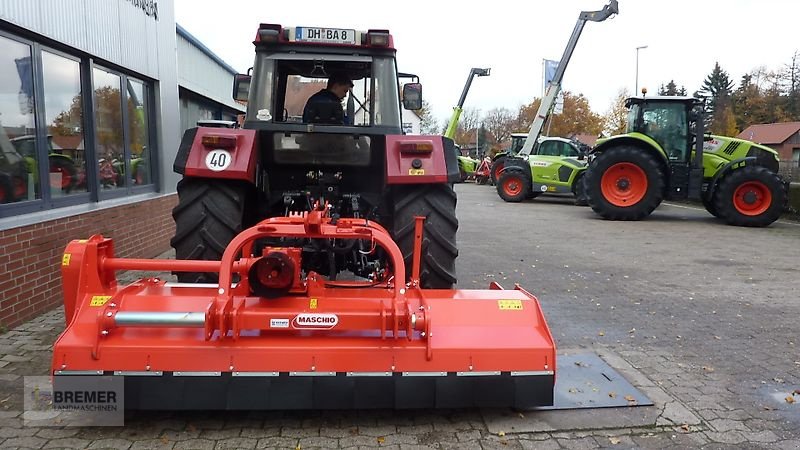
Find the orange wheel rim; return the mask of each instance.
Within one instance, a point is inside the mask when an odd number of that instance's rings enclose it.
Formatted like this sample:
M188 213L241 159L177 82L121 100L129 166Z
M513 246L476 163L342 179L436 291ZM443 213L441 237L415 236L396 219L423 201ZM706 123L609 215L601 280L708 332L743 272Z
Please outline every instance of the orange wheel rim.
M522 192L523 186L522 181L516 177L508 177L503 183L502 188L505 194L509 196L514 196L518 195Z
M499 179L501 173L504 167L504 164L500 163L496 163L494 166L494 173L495 179Z
M736 210L743 215L752 216L756 216L764 213L770 206L772 202L772 197L771 192L765 184L759 181L748 181L738 186L735 191L733 197L733 203Z
M601 190L604 197L611 204L618 207L629 207L635 205L643 199L648 189L648 180L646 174L638 165L627 162L622 162L613 165L606 170L601 179Z

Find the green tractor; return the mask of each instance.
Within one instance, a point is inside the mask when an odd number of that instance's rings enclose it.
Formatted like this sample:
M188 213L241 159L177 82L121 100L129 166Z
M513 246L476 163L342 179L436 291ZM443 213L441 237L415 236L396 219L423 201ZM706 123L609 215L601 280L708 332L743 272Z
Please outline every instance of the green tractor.
M626 133L599 141L589 156L590 164L585 176L585 187L589 204L593 210L605 219L616 220L639 220L649 215L664 199L671 200L691 199L700 200L710 213L732 225L743 226L766 226L777 220L784 209L788 198L788 184L778 174L779 161L777 152L767 147L739 139L704 134L702 100L692 97L643 97L630 98L625 102L629 110Z
M458 163L460 178L460 182L464 182L471 176L473 176L479 164L479 161L475 159L468 156L462 156L459 145L454 145L454 149Z
M527 198L534 198L544 193L574 194L576 204L583 206L587 204L582 181L587 166L586 159L587 147L578 142L556 137L540 137L531 154L526 158L517 157L510 153L522 147L528 135L524 133L514 133L512 137L512 145L509 152L496 155L491 170L492 177L495 182L499 196L506 202L519 202Z

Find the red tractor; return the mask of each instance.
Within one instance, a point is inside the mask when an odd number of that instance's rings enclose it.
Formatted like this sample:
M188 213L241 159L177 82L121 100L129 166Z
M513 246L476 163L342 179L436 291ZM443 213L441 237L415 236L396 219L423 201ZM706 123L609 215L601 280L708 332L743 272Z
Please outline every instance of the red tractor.
M242 129L196 128L186 131L173 169L185 177L178 185L179 203L173 213L177 229L172 241L178 259L219 260L226 246L238 232L264 219L311 211L315 204L330 204L333 216L363 218L380 223L390 231L409 263L412 250L414 216L425 215L425 239L421 280L423 287L449 288L455 283L456 233L459 224L455 214L456 197L451 184L460 178L452 141L439 136L408 136L402 134L402 110L421 108L421 84L405 83L401 102L392 36L385 30L358 31L317 28L291 28L262 24L255 38L256 56L252 75L236 76L233 97L247 101L247 115ZM304 268L334 278L345 271L363 277L385 265L381 255L368 255L368 242L332 247L303 244ZM355 84L348 94L344 124L303 123L301 109L309 95L322 88L331 74L344 74ZM213 281L214 274L192 273L179 275L182 281Z

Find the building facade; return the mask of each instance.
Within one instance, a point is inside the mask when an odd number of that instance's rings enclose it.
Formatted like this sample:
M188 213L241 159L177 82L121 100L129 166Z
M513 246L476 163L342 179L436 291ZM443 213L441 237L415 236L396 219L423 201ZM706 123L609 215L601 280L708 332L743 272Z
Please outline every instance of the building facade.
M68 241L98 234L114 238L117 255L128 257L152 257L167 249L174 229L170 212L176 202L175 187L179 177L171 169L183 130L201 118L233 119L242 108L230 100L234 71L184 30L176 28L172 0L64 0L57 2L6 0L0 2L0 327L10 327L61 304L60 275L61 254ZM183 73L178 66L179 60L187 66Z

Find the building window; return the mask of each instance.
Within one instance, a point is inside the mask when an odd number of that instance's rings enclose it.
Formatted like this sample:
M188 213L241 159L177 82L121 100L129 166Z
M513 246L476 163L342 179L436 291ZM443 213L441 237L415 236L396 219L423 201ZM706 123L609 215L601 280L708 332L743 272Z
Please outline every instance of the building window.
M42 50L42 61L45 121L47 128L47 149L49 169L49 188L51 198L88 192L86 155L84 141L82 95L80 77L80 62Z
M143 185L152 183L150 171L151 164L149 142L149 107L147 86L139 81L127 78L127 89L128 127L130 151L130 165L133 185Z
M5 204L40 199L42 194L37 185L39 174L36 147L35 109L34 107L32 57L31 46L0 36L0 204Z
M124 148L124 139L122 123L122 106L120 94L121 80L119 75L97 68L93 68L93 77L95 118L95 133L96 151L99 179L101 189L118 189L125 186L126 178L124 174L125 165Z
M80 58L4 32L0 32L0 218L149 191L154 189L155 133L152 83L109 68L100 67L89 57Z

